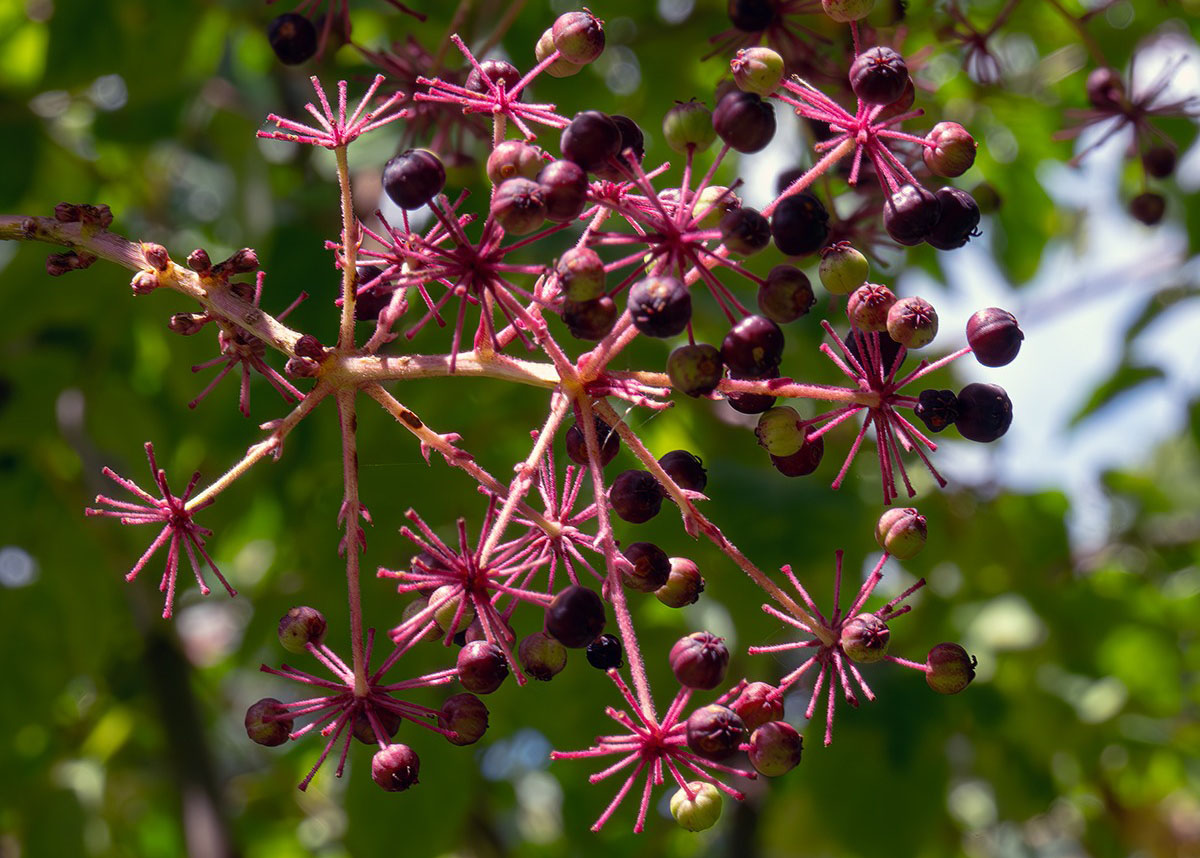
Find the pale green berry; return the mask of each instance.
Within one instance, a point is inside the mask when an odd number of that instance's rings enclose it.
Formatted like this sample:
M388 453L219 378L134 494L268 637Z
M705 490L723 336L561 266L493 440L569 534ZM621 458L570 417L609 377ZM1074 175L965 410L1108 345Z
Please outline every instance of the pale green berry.
M722 798L719 790L711 783L700 781L688 782L686 789L681 787L671 798L670 811L681 827L693 832L705 830L712 827L720 818L722 807Z

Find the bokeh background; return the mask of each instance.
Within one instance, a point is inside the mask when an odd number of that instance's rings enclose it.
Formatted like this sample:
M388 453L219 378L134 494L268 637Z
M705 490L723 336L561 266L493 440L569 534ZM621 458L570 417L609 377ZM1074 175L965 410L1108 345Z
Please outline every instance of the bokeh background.
M356 855L567 856L1200 856L1200 732L1196 675L1200 662L1200 315L1197 311L1200 163L1190 119L1156 120L1182 153L1176 176L1151 185L1169 201L1164 223L1148 229L1125 211L1144 179L1123 131L1076 169L1066 165L1077 145L1051 139L1085 103L1083 81L1100 57L1123 72L1137 51L1136 93L1176 60L1160 103L1198 94L1197 2L1108 2L1077 32L1050 3L1023 0L989 43L1003 74L987 85L963 69L963 45L945 35L946 3L913 1L900 22L896 4L880 0L873 22L919 61L919 108L970 127L982 146L963 187L992 186L1000 201L977 242L953 254L913 249L904 275L891 254L873 277L939 307L946 350L961 344L968 314L990 304L1016 311L1028 336L1021 358L1005 369L955 368L936 387L983 379L1007 386L1016 406L1012 432L986 449L948 438L937 456L952 484L938 493L923 476L918 506L931 522L927 551L887 573L888 593L926 576L914 612L893 624L892 652L920 660L933 643L958 639L980 658L980 676L966 694L936 700L916 673L869 669L878 702L840 713L831 749L820 747L821 717L804 730L802 700L789 700L789 717L809 738L804 763L785 779L758 786L711 831L692 836L670 821L661 787L646 835L632 835L629 806L598 836L587 830L616 787L588 785L586 763L547 763L547 750L583 748L609 726L602 707L617 703L612 686L578 656L551 684L507 685L487 699L493 726L479 745L461 749L403 726L422 759L421 784L403 795L383 794L366 775L370 750L356 745L342 781L325 768L305 794L294 788L321 749L314 741L268 750L247 742L241 720L250 701L297 693L257 670L283 660L274 625L291 604L312 603L330 616L330 643L345 650L347 616L335 516L342 492L336 420L322 410L290 436L282 461L261 464L203 515L214 556L242 595L201 597L183 577L175 622L162 622L155 561L132 586L121 581L150 535L84 516L107 464L145 484L144 441L152 440L172 481L223 472L286 407L260 379L252 387L252 420L238 415L230 381L192 410L187 404L211 377L189 368L217 354L212 332L185 339L166 330L169 314L192 309L170 294L131 299L127 272L102 264L57 280L44 275L45 247L0 245L0 700L0 856ZM338 231L337 195L328 154L255 140L268 112L299 117L313 72L361 90L372 73L352 46L332 45L323 61L286 69L273 57L264 32L284 3L6 0L0 6L0 212L47 215L58 201L109 203L122 235L161 242L179 259L201 245L217 260L243 245L256 248L267 274L264 308L277 313L302 290L311 296L288 321L332 342L337 275L323 243ZM874 564L879 477L858 464L840 492L828 488L850 436L830 437L828 459L813 479L785 480L724 406L685 400L661 416L634 410L626 417L656 453L687 446L709 464L708 514L765 570L790 562L823 606L830 602L834 550L844 548L851 571ZM596 0L609 37L604 58L575 78L538 80L534 94L568 114L590 107L637 117L647 133L650 162L670 158L657 124L674 99L708 100L727 67L722 57L701 60L729 22L722 2ZM727 636L737 674L775 680L787 662L744 655L747 644L784 641L787 632L758 609L763 597L726 559L664 516L618 536L650 539L701 564L709 587L698 606L674 612L647 598L633 604L653 683L667 697L669 643L703 627ZM397 532L410 505L446 536L460 515L476 533L485 504L464 474L422 460L412 438L367 406L359 417L363 496L374 517L364 568L403 566L413 551ZM496 475L523 457L548 405L544 393L457 378L406 383L396 394L440 432L455 431ZM535 39L565 6L532 0L522 6L464 1L460 33L479 45L507 11L516 15L495 52L528 69ZM436 46L454 8L420 1L425 24L365 0L353 3L354 41L378 49L410 35ZM766 202L779 172L811 161L804 131L782 112L780 137L767 153L722 169L746 177L745 199ZM360 209L378 205L378 171L400 143L395 124L350 150ZM789 329L788 368L798 377L835 381L816 349L820 332L812 315ZM366 621L383 629L396 624L403 603L385 581L365 580ZM667 347L654 342L629 351L631 365L661 367ZM450 185L482 188L482 166L465 161L451 170ZM412 674L446 664L446 650L433 645L413 656ZM983 31L1003 4L980 0L962 6ZM698 334L709 341L723 333L715 306L698 312ZM448 337L432 329L404 348L444 352ZM1061 0L1075 16L1102 4ZM808 16L821 38L845 33Z

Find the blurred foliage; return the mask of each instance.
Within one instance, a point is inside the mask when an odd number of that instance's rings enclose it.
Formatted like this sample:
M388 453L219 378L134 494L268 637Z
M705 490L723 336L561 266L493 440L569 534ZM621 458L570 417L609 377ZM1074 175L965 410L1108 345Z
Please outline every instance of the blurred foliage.
M180 339L164 327L167 315L187 308L167 294L131 300L127 273L102 265L59 281L44 276L42 248L0 246L0 501L3 505L0 623L8 689L0 715L0 856L166 856L219 854L186 833L224 830L240 856L414 854L557 856L820 855L857 856L1200 855L1200 729L1198 722L1200 551L1200 406L1192 405L1190 432L1162 446L1141 468L1102 475L1111 533L1103 548L1071 550L1066 495L958 485L920 500L933 536L922 556L887 571L891 593L921 574L931 583L893 632L893 652L919 660L933 643L959 639L980 658L980 679L962 696L936 700L914 672L867 670L879 701L841 714L831 749L821 748L819 715L801 768L731 809L715 831L693 836L658 817L637 837L626 806L600 836L587 831L618 785L589 786L584 762L545 763L547 748L580 749L609 727L601 709L618 702L611 686L577 654L550 685L506 686L487 699L493 726L480 745L462 749L402 727L422 757L421 786L399 796L381 793L365 775L370 749L353 747L345 780L324 768L306 794L294 788L321 748L316 741L270 751L245 741L243 710L259 696L296 694L255 669L282 661L274 623L295 602L325 609L334 643L345 639L344 579L334 518L342 493L337 421L324 413L294 431L279 464L262 464L202 516L216 558L242 595L201 598L182 577L177 621L161 623L154 561L131 587L120 580L149 535L80 514L101 489L104 464L145 484L142 442L153 439L171 480L222 473L259 435L253 426L284 413L273 391L256 381L251 422L237 414L229 381L191 412L186 405L210 377L188 369L213 355L211 333ZM217 260L240 246L255 246L268 273L264 308L277 313L303 288L311 296L288 321L330 342L337 277L323 244L339 227L328 153L260 143L253 135L270 112L297 117L312 95L307 75L351 79L353 94L371 74L351 46L332 47L323 63L289 70L276 63L263 32L280 7L242 0L94 3L75 0L0 3L0 212L47 214L59 200L108 202L124 235L164 243L177 259L201 245ZM1071 145L1052 140L1067 107L1084 107L1083 80L1094 61L1051 2L1022 1L994 41L1004 84L978 85L961 70L961 46L940 34L944 3L912 3L899 31L891 26L896 4L881 0L873 22L924 59L918 107L969 126L983 143L965 188L986 180L1004 203L988 224L999 263L1016 288L1035 274L1048 242L1069 243L1087 227L1079 213L1052 205L1034 166L1071 157ZM769 470L745 430L719 418L711 403L684 401L666 415L629 415L656 454L686 445L710 465L710 515L765 570L790 562L822 606L831 599L834 550L845 547L850 569L873 562L878 478L859 466L842 492L828 491L837 455L812 480L788 481ZM645 118L650 162L668 157L656 121L675 99L710 98L725 69L722 59L699 61L728 20L716 2L596 0L610 37L605 58L576 78L538 80L535 94L569 114L586 106ZM358 420L362 494L375 519L363 568L403 566L412 550L396 531L412 505L444 535L462 515L475 535L483 505L467 477L436 460L428 467L409 438L378 410L364 407ZM736 673L777 679L786 665L744 655L747 644L782 641L786 631L758 610L763 598L719 552L688 538L668 513L635 532L701 564L709 587L699 606L675 613L646 598L633 603L653 686L670 688L665 652L678 635L703 626L728 636ZM541 392L461 379L408 383L396 394L439 432L455 431L496 475L523 457L548 403ZM1144 38L1197 32L1197 2L1116 2L1086 25L1093 48L1121 69ZM451 4L421 2L422 24L383 3L355 2L355 40L378 47L411 34L433 45L445 30ZM360 212L376 208L379 170L397 144L396 125L351 149ZM525 7L501 44L525 68L537 37L561 8L538 2ZM1087 404L1081 418L1153 374L1132 351ZM403 605L385 582L364 581L368 624L392 627ZM1195 248L1200 241L1200 196L1157 181ZM463 37L480 43L509 6L497 1L464 4ZM1196 290L1186 285L1152 299L1129 327L1131 340ZM433 645L411 658L411 675L445 665L446 652ZM791 353L815 354L816 324L789 331ZM630 351L641 366L658 366L666 353L654 342ZM982 29L1003 3L983 0L966 5ZM1191 122L1161 123L1182 148L1193 142ZM206 790L222 797L225 822L204 819ZM451 184L480 184L479 164L452 171ZM425 331L410 348L444 350L443 333ZM941 278L937 254L923 247L911 259ZM845 30L812 18L824 38L845 39Z

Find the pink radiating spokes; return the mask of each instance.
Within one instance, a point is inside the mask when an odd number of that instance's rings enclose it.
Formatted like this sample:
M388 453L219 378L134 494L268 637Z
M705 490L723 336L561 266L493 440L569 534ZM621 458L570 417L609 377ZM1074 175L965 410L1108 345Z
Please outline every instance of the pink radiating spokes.
M328 739L319 758L298 786L304 791L321 766L342 740L336 775L342 776L357 721L362 722L364 731L383 749L391 742L391 734L386 725L404 719L449 738L453 736L452 731L438 726L438 710L397 699L392 692L447 684L455 678L456 670L452 668L433 672L416 678L385 684L381 682L382 675L418 640L419 636L401 642L393 653L367 680L361 692L357 689L352 669L327 645L308 642L305 646L309 653L333 675L333 681L282 664L279 669L261 665L262 671L314 687L324 693L282 705L277 713L266 720L286 720L309 716L313 720L288 734L293 741L315 730ZM375 634L372 628L367 635L365 660L369 664Z
M304 108L316 120L317 126L308 125L271 114L266 118L277 126L279 130L258 130L257 137L314 145L331 149L346 145L362 135L406 116L405 111L399 110L385 116L379 117L403 99L403 93L395 93L383 101L378 107L368 110L368 106L385 77L378 74L351 114L347 115L347 81L339 81L337 110L335 114L317 77L313 76L311 80L320 104L320 110L309 102Z
M681 687L660 722L638 702L615 668L606 672L617 687L633 714L607 706L604 713L628 732L621 734L600 736L591 748L578 751L553 751L550 759L582 759L616 755L619 760L589 777L589 782L595 783L633 767L613 799L592 826L592 831L600 831L640 778L644 778L637 818L633 830L638 833L643 831L653 787L665 783L664 767L678 785L694 798L688 784L689 772L712 784L738 801L745 795L714 777L713 771L754 779L757 774L714 762L691 752L686 743L686 716L682 713L693 691ZM724 704L739 688L735 688L716 701Z
M849 705L857 707L859 700L853 688L856 684L868 701L873 701L875 696L856 666L848 657L843 648L843 629L850 620L862 613L863 607L882 577L882 569L890 555L885 552L859 589L852 606L844 614L840 608L840 592L844 554L840 549L836 554L833 612L826 618L793 573L790 565L783 566L781 570L817 623L814 627L770 605L761 606L764 612L812 637L805 640L774 645L749 647L749 654L779 653L795 650L813 650L807 658L778 683L780 691L786 691L814 666L818 669L804 718L812 719L824 692L826 705L825 745L831 745L836 695L838 686ZM872 613L884 622L908 612L912 607L901 603L926 583L923 578ZM924 672L924 665L889 655L882 659Z
M133 581L151 558L164 544L168 546L166 565L159 589L166 593L163 616L167 620L172 615L181 547L187 556L202 594L207 595L210 591L203 577L197 554L208 564L231 596L237 595L205 549L205 538L212 535L212 531L196 524L193 519L194 513L212 504L211 498L188 508L187 502L199 480L200 473L194 474L182 494L174 495L169 488L165 472L157 466L152 443L146 442L145 449L155 484L161 494L161 498L155 498L136 484L106 467L101 472L138 499L141 503L116 500L99 494L94 502L110 507L106 509L85 509L86 515L116 517L122 524L133 525L162 523L164 527L126 576L126 581Z

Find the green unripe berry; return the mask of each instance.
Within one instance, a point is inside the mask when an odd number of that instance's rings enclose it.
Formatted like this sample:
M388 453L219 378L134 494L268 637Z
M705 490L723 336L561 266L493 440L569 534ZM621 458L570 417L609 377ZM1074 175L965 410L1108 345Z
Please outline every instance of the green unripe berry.
M561 288L567 300L578 302L597 299L605 293L606 274L603 261L593 249L580 247L569 249L558 260L555 269L559 276Z
M780 54L768 47L754 47L740 50L730 64L736 85L743 91L752 93L765 97L773 93L779 86L785 74L785 63Z
M930 689L942 694L954 694L963 691L975 677L976 658L967 654L964 648L955 643L941 643L932 648L928 654L926 665L926 679Z
M454 621L463 597L462 590L458 585L448 584L436 589L430 596L430 603L435 605L434 619L438 626L444 631L450 634L466 629L474 619L475 615L473 606L469 601L464 604L456 626Z
M281 619L278 626L278 636L281 644L287 651L298 654L305 652L309 643L319 645L324 641L327 625L324 615L314 608L306 606L292 607Z
M885 511L878 520L875 531L875 536L879 546L893 556L904 561L917 555L925 544L928 532L926 519L915 508L893 508Z
M698 152L706 149L716 140L716 132L713 127L711 111L703 104L695 101L678 102L666 112L662 124L664 139L673 150L684 153L691 147Z
M870 266L866 257L847 242L836 242L823 250L818 270L819 278L826 290L835 295L849 294L867 281L870 273Z
M692 212L693 216L701 219L695 224L698 229L713 229L718 227L723 216L728 212L741 207L741 200L724 186L711 185L703 190L694 202Z
M806 432L800 427L801 419L799 413L791 406L777 406L769 409L760 415L755 431L759 444L774 456L786 457L798 452L803 445L806 437Z
M689 831L701 831L712 827L720 818L722 807L722 798L719 790L713 784L702 781L692 781L687 784L686 788L680 788L670 799L670 810L679 825Z

